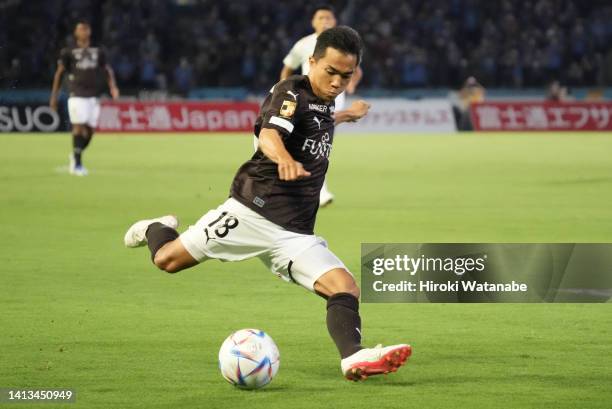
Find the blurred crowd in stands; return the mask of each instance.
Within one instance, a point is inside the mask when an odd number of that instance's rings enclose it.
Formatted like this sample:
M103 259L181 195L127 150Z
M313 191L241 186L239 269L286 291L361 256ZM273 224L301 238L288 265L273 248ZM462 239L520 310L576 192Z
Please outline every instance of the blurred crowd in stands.
M310 1L288 2L270 0L0 0L0 84L4 89L49 86L60 49L71 43L74 24L80 17L91 21L94 43L104 45L121 89L169 90L185 95L192 87L241 86L260 92L279 78L283 58L297 39L312 32L310 25ZM612 2L596 0L379 0L344 0L328 2L335 7L339 23L354 26L364 38L366 49L363 64L364 75L361 86L399 89L425 87L458 87L472 75L486 87L543 87L556 79L569 86L612 86Z

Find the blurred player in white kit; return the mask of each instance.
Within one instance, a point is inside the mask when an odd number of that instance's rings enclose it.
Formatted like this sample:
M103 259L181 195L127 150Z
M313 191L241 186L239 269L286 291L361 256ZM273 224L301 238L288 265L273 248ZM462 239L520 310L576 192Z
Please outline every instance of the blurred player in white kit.
M314 32L296 42L283 61L284 66L281 72L280 79L283 80L289 77L299 67L301 67L301 75L307 75L310 69L309 58L313 54L315 47L317 38L323 31L336 26L336 20L333 7L326 5L319 5L313 9L311 22ZM350 109L344 110L346 96L344 91L335 100L335 113L336 118L340 118L347 114L351 116L352 110L359 109L365 109L360 100L350 107ZM320 208L328 205L333 201L334 196L328 189L326 180L320 192ZM346 89L346 93L353 94L362 76L362 69L358 68ZM351 122L351 119L346 120Z

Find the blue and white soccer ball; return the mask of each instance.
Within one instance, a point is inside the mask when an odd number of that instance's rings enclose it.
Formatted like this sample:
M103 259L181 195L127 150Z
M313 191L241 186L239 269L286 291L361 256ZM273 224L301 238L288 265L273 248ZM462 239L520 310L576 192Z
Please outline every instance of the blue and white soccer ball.
M230 383L237 387L245 389L257 389L263 387L269 383L277 373L280 363L280 356L277 346L270 336L263 331L256 329L243 329L233 333L225 339L219 352L219 366L223 377Z

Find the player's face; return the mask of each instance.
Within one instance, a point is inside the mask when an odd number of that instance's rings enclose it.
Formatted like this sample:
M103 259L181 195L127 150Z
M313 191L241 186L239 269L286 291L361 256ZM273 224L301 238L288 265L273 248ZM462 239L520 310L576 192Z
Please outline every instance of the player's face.
M89 25L87 24L79 23L75 28L74 34L76 39L81 41L84 40L89 40L91 33L91 29Z
M312 19L312 26L316 33L319 34L327 29L332 28L336 26L336 20L334 15L335 14L328 10L318 10L315 14Z
M333 48L328 47L323 57L317 60L310 56L310 70L308 75L315 94L322 99L326 101L334 100L337 96L345 90L349 83L353 74L357 68L357 56L343 53Z

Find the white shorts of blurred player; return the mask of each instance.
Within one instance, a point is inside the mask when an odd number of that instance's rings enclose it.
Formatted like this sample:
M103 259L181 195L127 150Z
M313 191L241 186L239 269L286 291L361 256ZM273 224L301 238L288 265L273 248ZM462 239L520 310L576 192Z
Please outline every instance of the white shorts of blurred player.
M328 249L326 241L320 237L292 232L285 229L271 222L234 199L230 198L218 208L208 212L193 225L180 235L180 240L192 257L201 262L213 259L224 261L238 261L257 257L275 274L286 281L296 283L314 293L314 283L325 273L335 268L346 268L342 261Z
M346 100L346 92L342 92L342 93L338 95L335 99L335 112L343 110L345 106Z
M70 97L68 100L68 111L71 124L76 125L87 125L92 128L96 128L100 114L100 103L98 98L92 97Z

